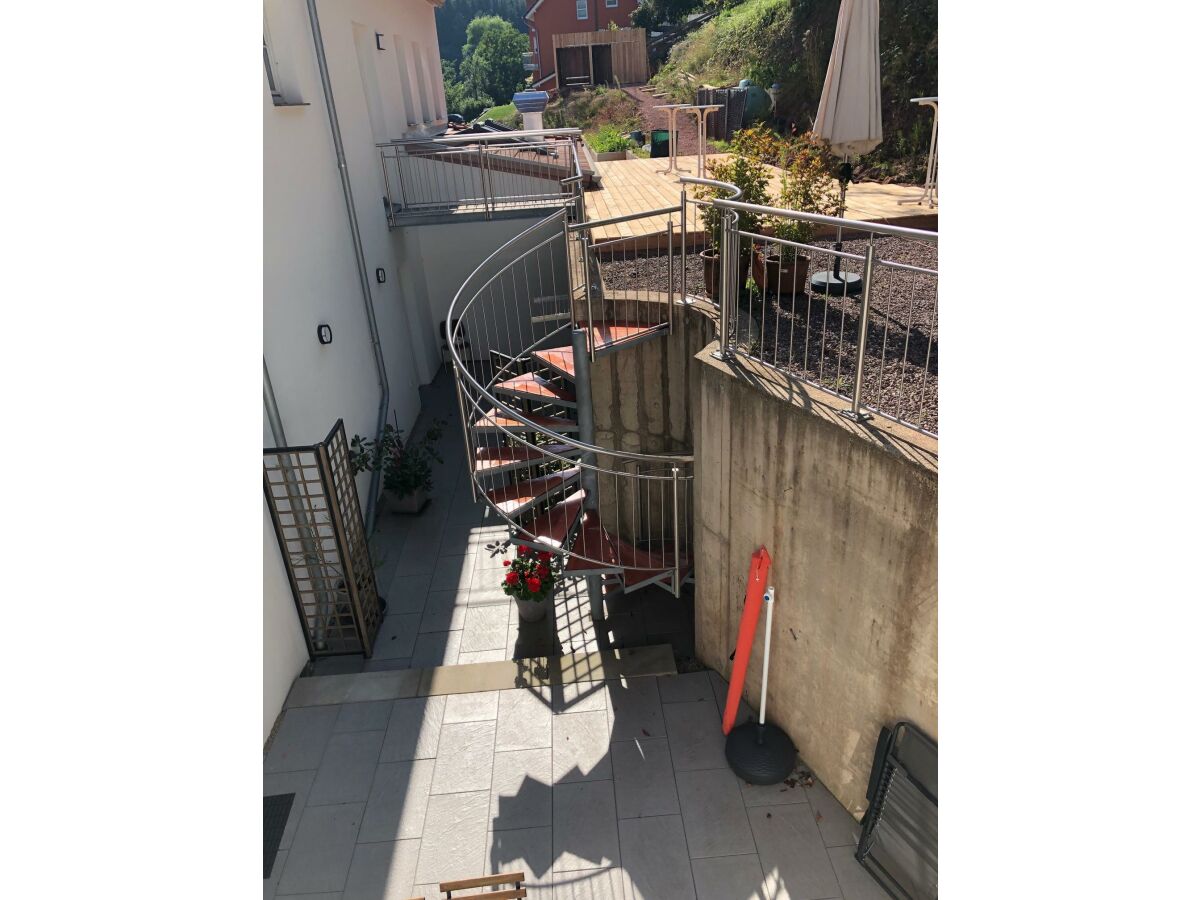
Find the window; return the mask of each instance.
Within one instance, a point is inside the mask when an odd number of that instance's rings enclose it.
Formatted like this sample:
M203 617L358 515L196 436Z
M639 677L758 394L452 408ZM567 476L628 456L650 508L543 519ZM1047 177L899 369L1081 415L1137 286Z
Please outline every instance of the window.
M588 17L588 11L587 0L576 0L576 12L578 20L586 20Z
M606 0L606 8L618 8L618 0Z

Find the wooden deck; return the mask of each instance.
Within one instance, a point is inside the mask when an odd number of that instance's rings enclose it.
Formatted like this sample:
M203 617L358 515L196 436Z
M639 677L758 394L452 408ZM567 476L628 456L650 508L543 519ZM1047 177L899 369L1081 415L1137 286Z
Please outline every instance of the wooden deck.
M667 164L666 159L630 159L595 163L602 182L600 189L585 192L588 220L606 219L670 206L679 207L681 185L675 172L669 175L658 174ZM922 186L853 183L848 187L846 218L866 221L910 220L914 217L936 216L936 211L912 202L901 204L901 200L916 201L922 194ZM667 228L668 217L664 215L599 227L593 231L593 241L609 240L659 234ZM771 165L769 191L772 199L778 197L782 171ZM692 156L680 158L685 174L693 174L696 168L696 158ZM709 162L727 158L730 154L708 154ZM688 196L694 196L695 188L688 185ZM689 221L689 231L699 226ZM674 216L677 229L679 216Z

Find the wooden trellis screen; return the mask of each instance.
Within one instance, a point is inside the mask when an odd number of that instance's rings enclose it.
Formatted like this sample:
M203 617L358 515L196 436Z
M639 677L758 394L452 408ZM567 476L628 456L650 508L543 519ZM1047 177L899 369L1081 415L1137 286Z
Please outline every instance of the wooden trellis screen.
M311 657L357 653L369 656L382 619L382 612L352 470L343 422L339 419L324 442L311 446L264 449L264 489Z

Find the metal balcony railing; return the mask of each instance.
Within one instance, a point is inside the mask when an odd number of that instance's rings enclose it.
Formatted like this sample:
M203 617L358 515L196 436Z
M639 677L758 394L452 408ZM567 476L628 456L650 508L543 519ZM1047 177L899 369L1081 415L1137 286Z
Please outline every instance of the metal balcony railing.
M577 202L582 174L579 158L580 129L552 129L544 130L470 134L435 138L398 140L378 145L385 192L384 202L389 225L395 227L407 219L455 214L477 214L489 219L500 211L540 209Z

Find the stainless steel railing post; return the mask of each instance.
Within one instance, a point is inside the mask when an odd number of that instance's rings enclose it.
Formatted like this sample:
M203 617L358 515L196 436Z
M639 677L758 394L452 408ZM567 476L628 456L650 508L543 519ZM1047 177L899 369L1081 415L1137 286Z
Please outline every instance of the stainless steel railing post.
M674 540L673 577L673 593L677 599L680 595L681 582L680 561L679 502L679 467L672 466L673 515L673 536Z
M857 421L863 421L871 417L861 411L861 401L866 349L869 321L869 313L874 265L875 246L872 240L867 249L864 267L863 282L859 315L858 341L851 408L844 415Z
M687 261L687 202L686 189L681 189L681 201L680 205L681 213L680 238L681 246L681 252L680 256L681 266L680 298L682 302L686 303L687 291L686 293L687 275L686 265Z
M668 333L673 334L674 303L674 220L668 220L668 280L667 303Z

